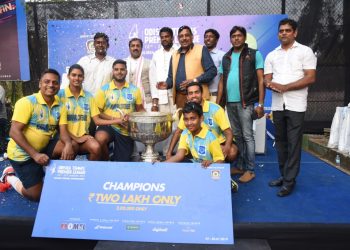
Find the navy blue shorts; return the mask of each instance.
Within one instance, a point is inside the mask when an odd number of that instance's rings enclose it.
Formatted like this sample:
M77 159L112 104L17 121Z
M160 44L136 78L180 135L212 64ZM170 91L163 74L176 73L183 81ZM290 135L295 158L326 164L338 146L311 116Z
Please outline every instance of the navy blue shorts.
M113 155L111 159L111 161L123 162L127 162L131 161L131 157L133 152L134 145L134 141L132 140L130 136L126 136L119 133L114 129L110 126L99 126L96 131L104 131L108 133L110 137L111 141L115 142L114 143Z
M48 144L48 145L40 152L46 154L51 160L52 158L53 152L55 147L59 140L59 135L57 134L54 138L50 140Z
M36 185L37 184L42 182L45 174L42 166L36 163L33 159L30 159L26 161L16 161L10 160L10 162L15 171L16 175L21 181L23 185L26 189Z

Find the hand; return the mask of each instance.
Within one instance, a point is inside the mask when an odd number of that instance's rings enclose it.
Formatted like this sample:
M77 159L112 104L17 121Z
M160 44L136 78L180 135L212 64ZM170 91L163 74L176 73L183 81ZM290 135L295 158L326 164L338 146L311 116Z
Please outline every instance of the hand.
M157 89L166 90L168 86L167 87L167 83L163 81L164 82L158 82L156 85Z
M152 106L151 111L154 112L158 112L159 111L159 107L157 106Z
M172 153L171 152L167 152L166 155L166 160L170 159L172 157Z
M222 151L224 155L225 159L226 158L230 151L231 145L224 144L226 145L222 146L220 147L222 147Z
M213 162L210 160L203 160L201 164L203 168L205 168L209 167L209 165Z
M267 82L266 85L267 88L269 88L274 91L279 93L283 93L289 90L287 90L287 85L283 85L278 83L271 82Z
M86 142L86 141L94 138L93 136L89 135L84 135L80 137L75 139L76 142L80 144Z
M33 160L38 164L44 166L48 165L50 159L49 158L46 154L40 153L38 153L33 156Z
M66 143L62 151L61 158L59 159L64 160L74 160L75 156L75 154L71 143Z
M188 84L194 81L192 80L185 80L181 83L180 84L180 89L183 91L185 91Z
M264 108L262 107L257 106L255 109L256 114L257 112L258 119L262 118L264 115Z

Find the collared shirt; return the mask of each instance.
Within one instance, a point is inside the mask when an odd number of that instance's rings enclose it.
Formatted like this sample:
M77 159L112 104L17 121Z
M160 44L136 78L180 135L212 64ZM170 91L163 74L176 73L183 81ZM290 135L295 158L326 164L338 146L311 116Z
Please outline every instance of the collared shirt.
M58 96L55 96L55 100L50 108L43 98L41 92L28 96L22 98L16 103L12 120L27 125L23 131L24 136L32 147L39 152L45 148L49 142L50 139L57 133L58 125L67 124L67 112L64 105L60 104ZM11 137L7 150L9 158L15 161L25 161L31 158Z
M82 89L77 99L75 97L71 92L68 85L65 89L61 89L58 94L60 101L65 105L67 112L68 131L73 135L77 137L80 137L86 134L89 134L89 126L91 121L91 117L99 115L99 110L92 94L83 90Z
M204 46L203 45L201 63L204 70L203 74L197 77L198 82L201 83L207 83L211 81L216 75L217 74L217 70L210 55L209 50ZM187 80L186 76L185 67L185 56L188 51L186 53L181 53L181 52L181 46L178 50L178 53L180 53L180 57L177 70L175 81L176 86L176 90L181 91L180 88L180 84L185 80ZM171 58L169 67L168 76L167 80L166 81L168 88L172 88L173 84L172 63L172 58Z
M108 56L101 60L96 57L95 54L93 54L82 57L78 62L84 69L84 76L83 89L89 92L94 95L99 90L101 86L111 81L112 77L112 66L115 58Z
M136 105L141 105L142 101L140 89L131 83L125 82L124 86L119 89L115 84L113 80L110 83L103 86L101 88L97 93L95 97L96 102L99 109L103 110L105 114L115 118L121 118L121 111L125 115L135 111L136 109ZM119 125L113 125L111 127L121 134L128 135L128 131L123 127Z
M205 100L203 104L203 109L204 121L203 121L213 133L219 140L220 144L226 141L226 139L223 133L223 131L229 128L230 128L230 124L223 108L217 104L213 102L207 101ZM184 130L186 129L184 122L184 119L182 114L178 126L179 129Z
M149 75L151 88L151 92L152 98L157 98L159 99L158 103L160 104L164 104L168 103L168 90L160 90L156 88L157 83L160 82L166 81L168 74L171 56L177 48L176 48L174 44L173 47L168 51L167 51L162 47L153 54L152 60L150 66L150 73Z
M212 160L214 163L220 160L224 161L224 156L218 140L215 136L207 127L203 126L201 130L198 134L193 137L192 133L187 129L182 132L179 143L178 149L185 149L187 154L190 152L193 158L194 162L201 162L204 160Z
M225 54L225 52L216 48L215 48L209 52L217 69L218 73L209 83L209 90L211 93L219 91L218 90L218 84L220 77L219 70L222 60L222 59Z
M272 74L272 81L284 85L296 81L304 77L304 70L316 70L317 59L312 50L312 49L295 41L291 48L285 50L280 46L268 54L265 61L264 74ZM308 87L302 89L289 91L282 93L272 92L272 104L271 109L274 111L283 110L283 104L285 104L285 109L297 112L306 112L307 103Z

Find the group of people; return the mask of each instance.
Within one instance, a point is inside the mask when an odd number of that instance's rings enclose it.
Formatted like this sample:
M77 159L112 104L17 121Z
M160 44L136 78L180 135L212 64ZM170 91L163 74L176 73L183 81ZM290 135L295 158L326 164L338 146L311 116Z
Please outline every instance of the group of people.
M60 91L60 75L56 70L48 69L41 75L38 93L20 99L15 106L10 133L10 140L7 152L12 166L5 169L0 180L0 191L5 191L12 186L18 192L28 199L39 201L43 183L44 169L50 159L72 160L78 154L88 154L88 160L130 161L134 148L134 142L128 134L128 113L138 111L174 113L179 108L182 114L178 126L164 148L165 162L200 162L204 168L213 163L227 162L232 163L231 175L240 174L239 182L246 183L255 178L255 145L253 133L253 120L264 116L265 87L272 90L272 101L273 119L276 129L276 146L281 177L269 182L269 186L282 186L276 194L282 197L291 193L295 184L300 165L301 143L303 120L307 102L307 87L315 81L316 58L311 49L296 42L297 30L297 23L290 19L284 19L279 22L278 35L281 45L273 51L269 53L265 61L259 51L248 47L246 43L247 33L245 27L235 26L230 31L231 49L226 53L216 48L220 35L214 28L206 30L204 36L205 46L193 43L193 35L190 26L181 26L178 31L179 49L174 44L174 36L171 28L163 27L159 32L161 48L154 53L151 61L142 56L143 41L136 37L129 41L130 56L124 60L117 60L107 55L110 40L105 33L97 33L94 37L95 53L84 57L69 68L68 75L69 85ZM112 156L110 159L109 148L110 141L114 143Z

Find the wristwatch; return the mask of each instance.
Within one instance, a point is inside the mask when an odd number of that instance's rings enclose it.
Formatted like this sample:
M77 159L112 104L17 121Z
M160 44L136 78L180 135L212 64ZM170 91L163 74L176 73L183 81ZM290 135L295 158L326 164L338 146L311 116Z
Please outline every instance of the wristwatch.
M260 107L264 107L264 105L259 103L257 106Z
M193 82L198 83L198 79L196 77L195 79L194 77Z

